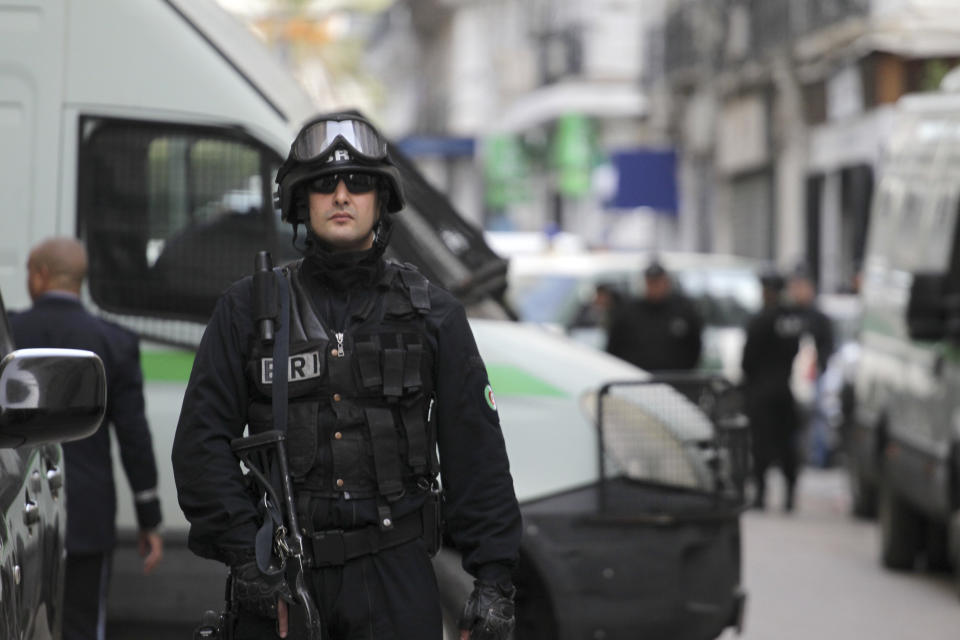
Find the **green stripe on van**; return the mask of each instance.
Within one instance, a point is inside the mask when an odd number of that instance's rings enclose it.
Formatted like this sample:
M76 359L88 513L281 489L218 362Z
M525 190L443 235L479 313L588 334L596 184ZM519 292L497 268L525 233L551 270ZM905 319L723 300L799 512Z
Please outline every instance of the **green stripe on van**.
M489 364L487 368L488 376L495 394L502 396L534 396L567 397L567 393L543 380L516 366L500 364ZM186 383L189 378L195 354L188 351L163 350L161 351L142 351L141 356L141 364L145 381L180 382Z
M487 373L495 395L504 396L536 396L567 397L567 393L520 368L512 365L494 364L487 364Z
M161 351L141 351L141 365L145 381L187 382L191 371L195 355L192 351L165 350Z

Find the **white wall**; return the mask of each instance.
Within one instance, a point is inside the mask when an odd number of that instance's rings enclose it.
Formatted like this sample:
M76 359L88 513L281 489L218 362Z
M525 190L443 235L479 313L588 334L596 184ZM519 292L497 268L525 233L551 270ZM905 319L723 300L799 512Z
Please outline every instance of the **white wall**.
M584 18L585 25L584 42L584 74L593 79L613 79L637 82L640 76L644 42L642 28L642 3L631 0L593 0L590 4L591 9Z

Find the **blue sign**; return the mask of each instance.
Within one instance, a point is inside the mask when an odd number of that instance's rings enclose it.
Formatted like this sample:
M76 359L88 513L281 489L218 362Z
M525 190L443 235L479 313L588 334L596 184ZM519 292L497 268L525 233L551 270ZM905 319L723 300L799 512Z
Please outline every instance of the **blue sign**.
M677 156L674 150L631 149L611 153L611 160L618 174L617 188L613 197L605 203L606 207L629 209L641 207L647 207L676 216L678 209L678 202L676 172Z

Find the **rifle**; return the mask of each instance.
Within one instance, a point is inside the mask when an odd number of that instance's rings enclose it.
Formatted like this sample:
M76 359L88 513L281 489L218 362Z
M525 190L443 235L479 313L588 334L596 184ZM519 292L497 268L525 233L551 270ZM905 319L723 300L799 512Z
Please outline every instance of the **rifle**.
M322 640L321 621L319 612L306 586L304 571L306 565L303 541L298 522L285 448L285 434L277 429L258 434L232 440L231 448L247 468L256 485L263 493L262 501L266 507L265 526L272 526L272 551L280 558L281 566L286 568L286 577L295 601L290 610L289 640ZM278 495L276 488L268 476L276 468L282 495ZM263 554L261 537L258 533L257 555L259 564ZM277 522L271 522L276 516L270 514L280 514Z

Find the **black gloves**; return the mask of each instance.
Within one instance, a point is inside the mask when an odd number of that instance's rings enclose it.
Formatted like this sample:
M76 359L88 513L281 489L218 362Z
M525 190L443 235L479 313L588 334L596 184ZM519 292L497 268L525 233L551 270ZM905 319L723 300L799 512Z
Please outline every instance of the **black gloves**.
M471 640L507 640L515 624L514 597L516 590L511 584L488 583L477 580L473 591L466 601L459 622L459 629L471 631Z
M273 619L277 618L277 602L280 597L288 603L293 603L292 593L286 583L283 569L272 569L267 573L261 572L257 565L256 561L250 561L232 567L233 587L235 597L240 607L250 612Z

